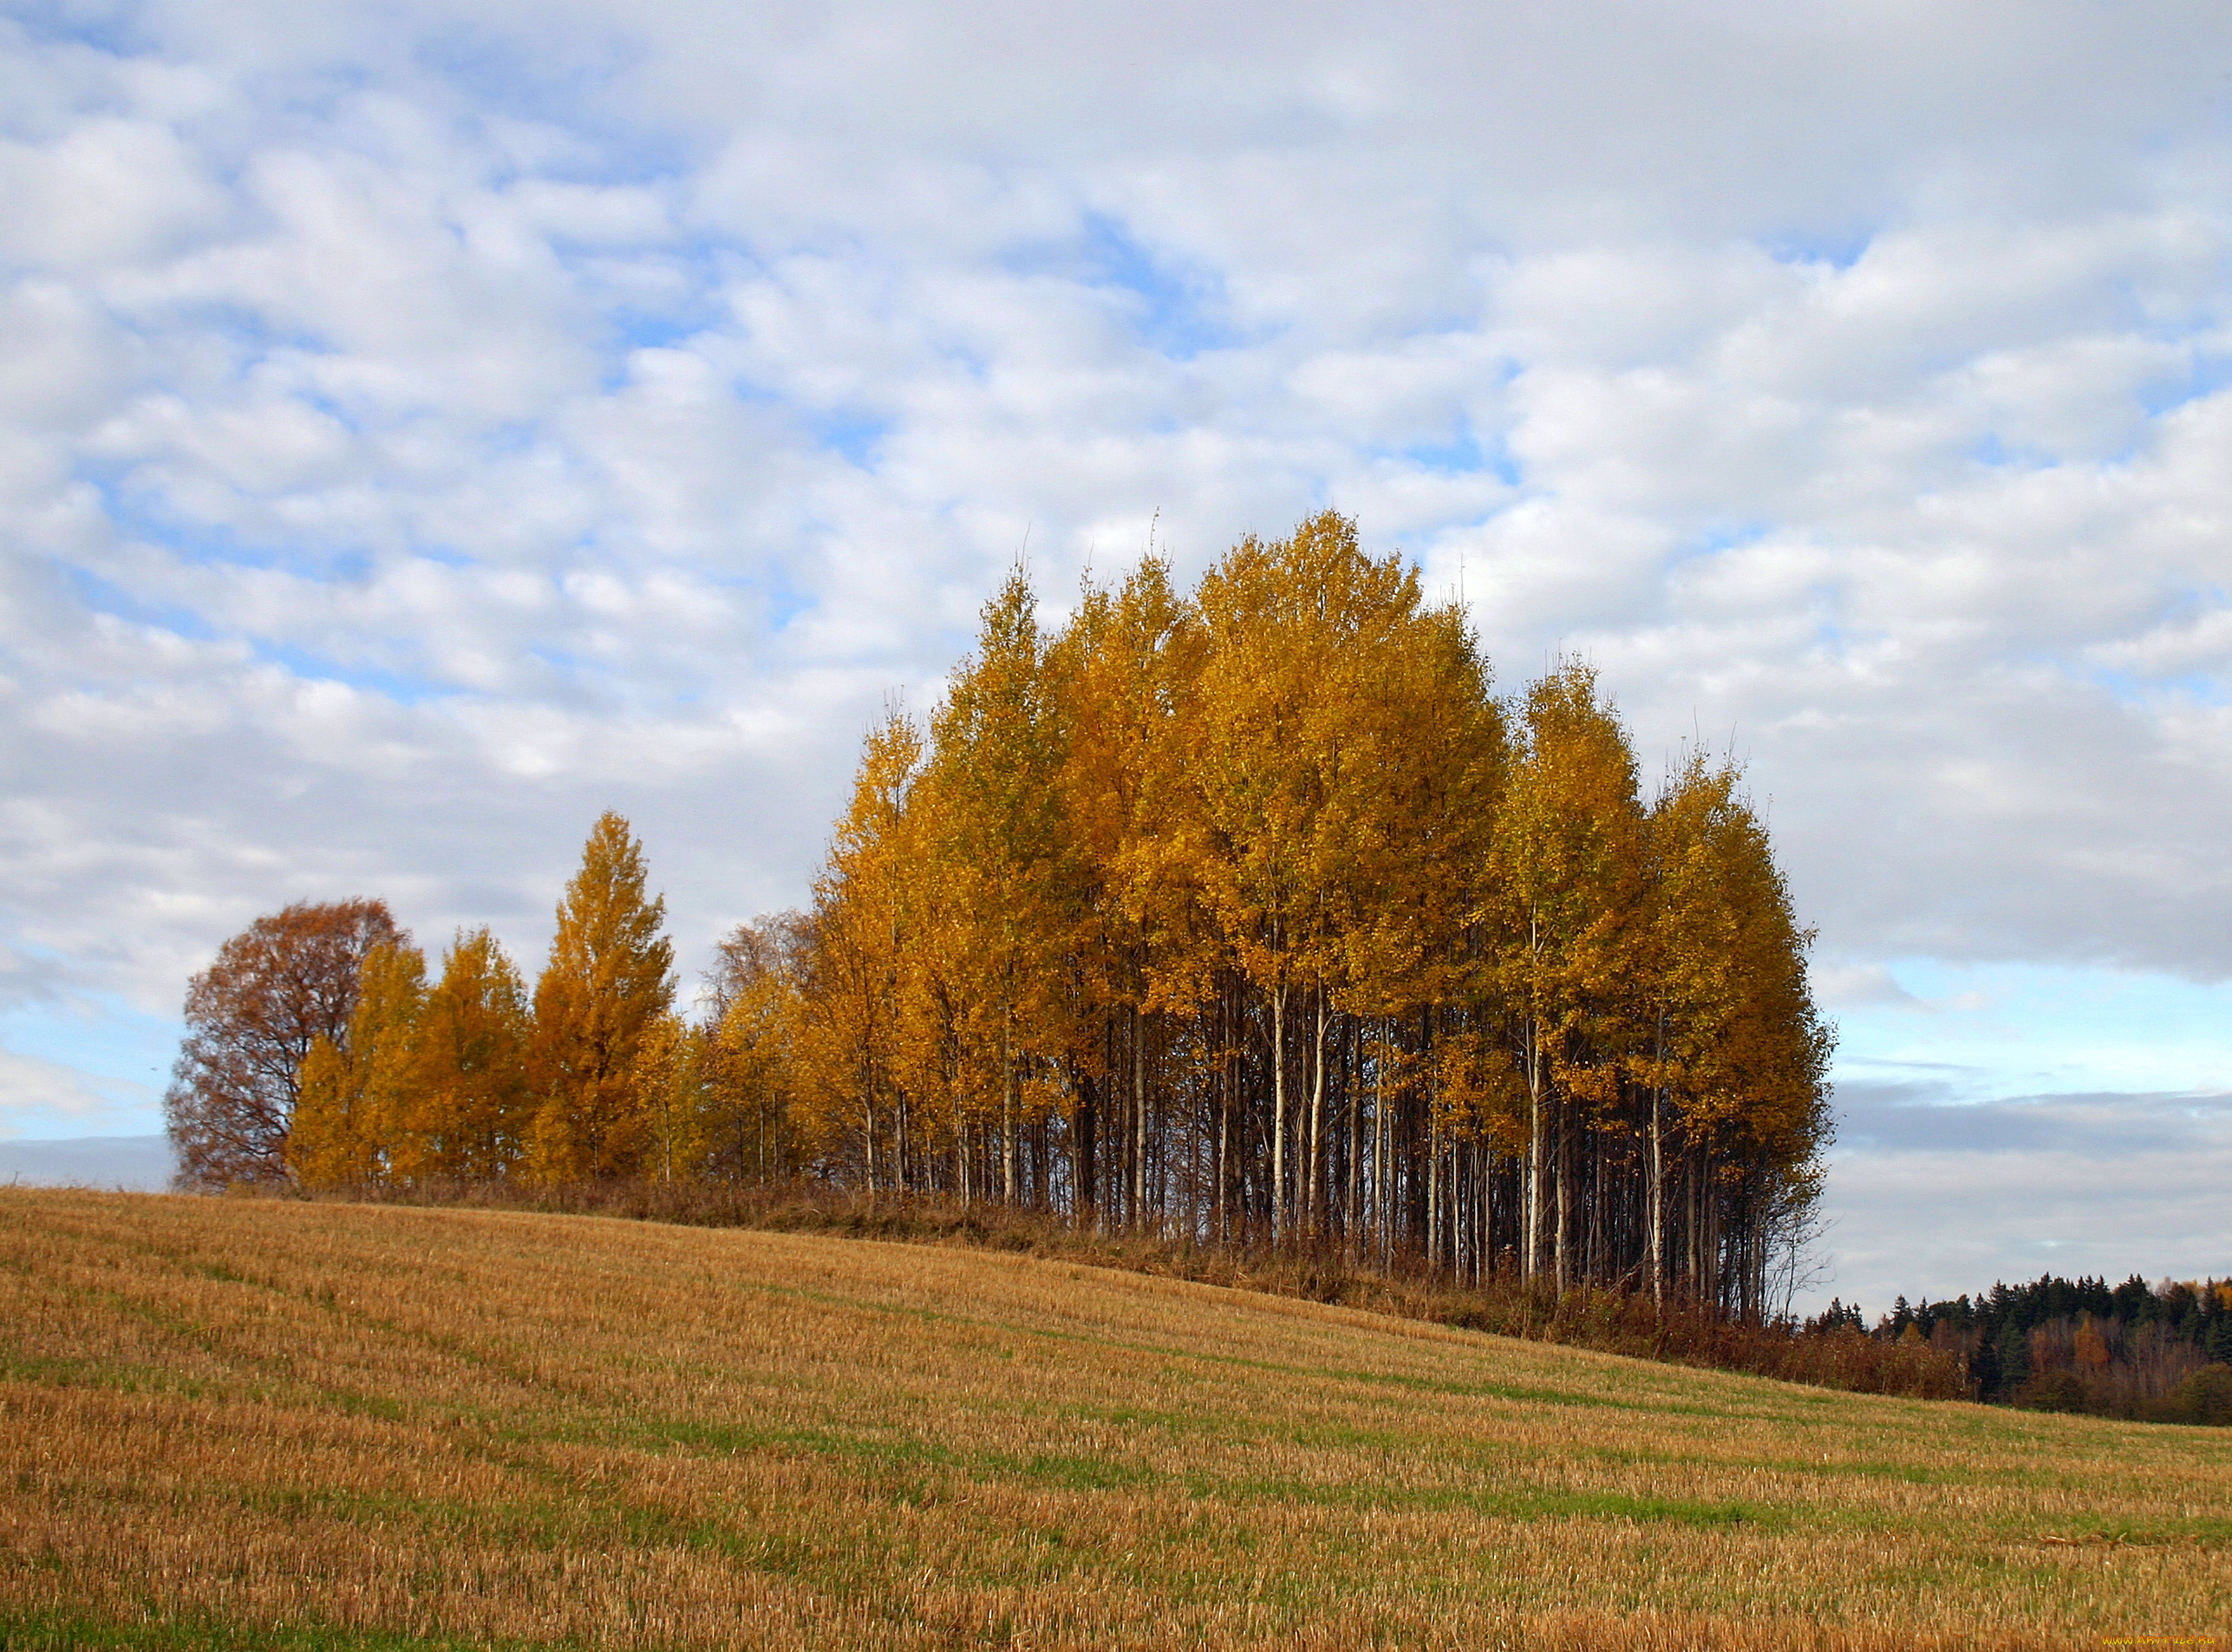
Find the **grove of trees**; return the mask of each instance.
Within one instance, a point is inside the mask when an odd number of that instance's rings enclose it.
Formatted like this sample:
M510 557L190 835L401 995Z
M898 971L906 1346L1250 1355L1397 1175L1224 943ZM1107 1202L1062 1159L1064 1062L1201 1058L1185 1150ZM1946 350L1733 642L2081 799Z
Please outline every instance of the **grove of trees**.
M1364 553L1348 521L1328 512L1278 542L1246 539L1185 593L1150 558L1113 589L1088 585L1066 624L1047 630L1020 572L987 604L978 642L925 725L895 711L871 732L808 910L745 924L723 944L700 1017L683 1016L639 846L616 815L597 823L532 994L486 930L458 936L434 977L407 936L362 926L347 1013L290 1027L290 1084L265 1084L255 1151L186 1158L197 1183L283 1177L330 1187L473 1179L810 1179L859 1190L1027 1205L1075 1221L1237 1245L1323 1246L1354 1261L1641 1290L1754 1318L1771 1309L1818 1193L1831 1038L1809 996L1804 930L1737 770L1692 753L1647 798L1628 738L1587 666L1568 663L1503 700L1457 606L1427 602L1414 570ZM180 1140L211 1139L245 1084L220 1081L245 935L196 983L172 1110ZM336 925L362 902L258 921Z

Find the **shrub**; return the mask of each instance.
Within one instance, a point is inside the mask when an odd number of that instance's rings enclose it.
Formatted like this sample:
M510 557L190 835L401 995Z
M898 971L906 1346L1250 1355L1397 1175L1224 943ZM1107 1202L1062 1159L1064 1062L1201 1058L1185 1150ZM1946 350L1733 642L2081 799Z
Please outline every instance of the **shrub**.
M2025 1409L2064 1413L2084 1413L2092 1409L2087 1386L2073 1372L2054 1371L2033 1380L2020 1391L2016 1403Z
M2216 1427L2232 1426L2232 1366L2215 1362L2192 1373L2155 1408L2159 1420Z

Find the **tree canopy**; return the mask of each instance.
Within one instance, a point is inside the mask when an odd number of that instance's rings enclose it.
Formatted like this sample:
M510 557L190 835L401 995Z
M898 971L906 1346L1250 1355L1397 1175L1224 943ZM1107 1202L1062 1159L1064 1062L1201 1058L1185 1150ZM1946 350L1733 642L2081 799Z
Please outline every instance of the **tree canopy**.
M1830 1038L1807 991L1805 931L1736 770L1693 753L1647 801L1626 731L1586 665L1567 662L1505 703L1455 608L1426 602L1413 571L1361 550L1352 523L1328 512L1281 541L1244 540L1185 597L1151 559L1113 590L1088 585L1067 626L1046 636L1020 573L987 605L980 642L925 731L897 715L874 731L785 982L799 1028L786 1078L791 1138L825 1178L1033 1204L1092 1222L1425 1257L1462 1276L1508 1268L1557 1283L1631 1283L1760 1313L1818 1193Z

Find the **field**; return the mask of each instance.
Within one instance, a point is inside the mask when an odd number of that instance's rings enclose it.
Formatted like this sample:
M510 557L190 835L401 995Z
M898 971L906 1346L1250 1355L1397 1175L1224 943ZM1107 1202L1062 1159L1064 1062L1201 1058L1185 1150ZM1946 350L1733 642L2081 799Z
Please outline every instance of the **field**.
M11 1648L797 1647L1870 1648L2232 1643L2232 1436L2211 1432L1844 1394L1493 1337L1345 1309L987 1252L535 1214L0 1190L0 1644Z

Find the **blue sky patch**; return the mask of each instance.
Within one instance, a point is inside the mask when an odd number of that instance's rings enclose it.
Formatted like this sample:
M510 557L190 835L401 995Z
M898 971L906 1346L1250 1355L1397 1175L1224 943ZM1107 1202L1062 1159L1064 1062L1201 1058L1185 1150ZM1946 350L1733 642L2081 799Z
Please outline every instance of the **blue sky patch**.
M0 1012L0 1048L73 1070L86 1090L107 1104L98 1117L11 1108L4 1120L12 1134L58 1137L97 1133L153 1133L164 1127L160 1100L183 1035L183 1024L174 1018L147 1014L114 995L75 995L66 1006L38 1005Z
M2186 374L2159 378L2143 386L2138 395L2141 406L2150 417L2158 417L2188 403L2211 396L2232 385L2232 356L2197 350L2190 356Z
M133 624L166 630L176 636L195 641L215 641L219 634L203 617L180 605L146 601L91 571L75 565L65 565L62 570L68 583L82 604L90 611Z
M251 645L258 660L280 666L302 680L335 682L382 696L400 705L414 705L456 694L456 689L399 671L372 665L343 665L312 650L297 645L258 641Z
M1872 1081L1928 1068L1942 1101L1986 1100L2009 1096L2118 1092L2215 1092L2232 1089L2232 1058L2222 1033L2232 1022L2232 983L2196 983L2160 974L2093 967L2007 963L1962 964L1910 957L1889 965L1893 979L1916 1002L1901 1005L1869 1005L1836 1012L1841 1038L1835 1061L1838 1077Z
M1771 257L1781 264L1824 265L1840 271L1851 268L1866 252L1875 238L1875 230L1854 227L1840 232L1794 232L1767 238L1762 244Z
M873 473L878 465L877 445L894 428L892 420L856 412L834 412L818 415L807 415L805 422L817 445L839 454L857 468Z
M1042 245L1015 250L1002 262L1018 274L1051 274L1075 280L1088 287L1120 295L1131 330L1140 343L1175 361L1189 361L1207 350L1226 348L1238 342L1238 335L1215 314L1222 297L1222 281L1213 272L1185 267L1157 254L1112 214L1087 212L1076 239L1067 245Z

